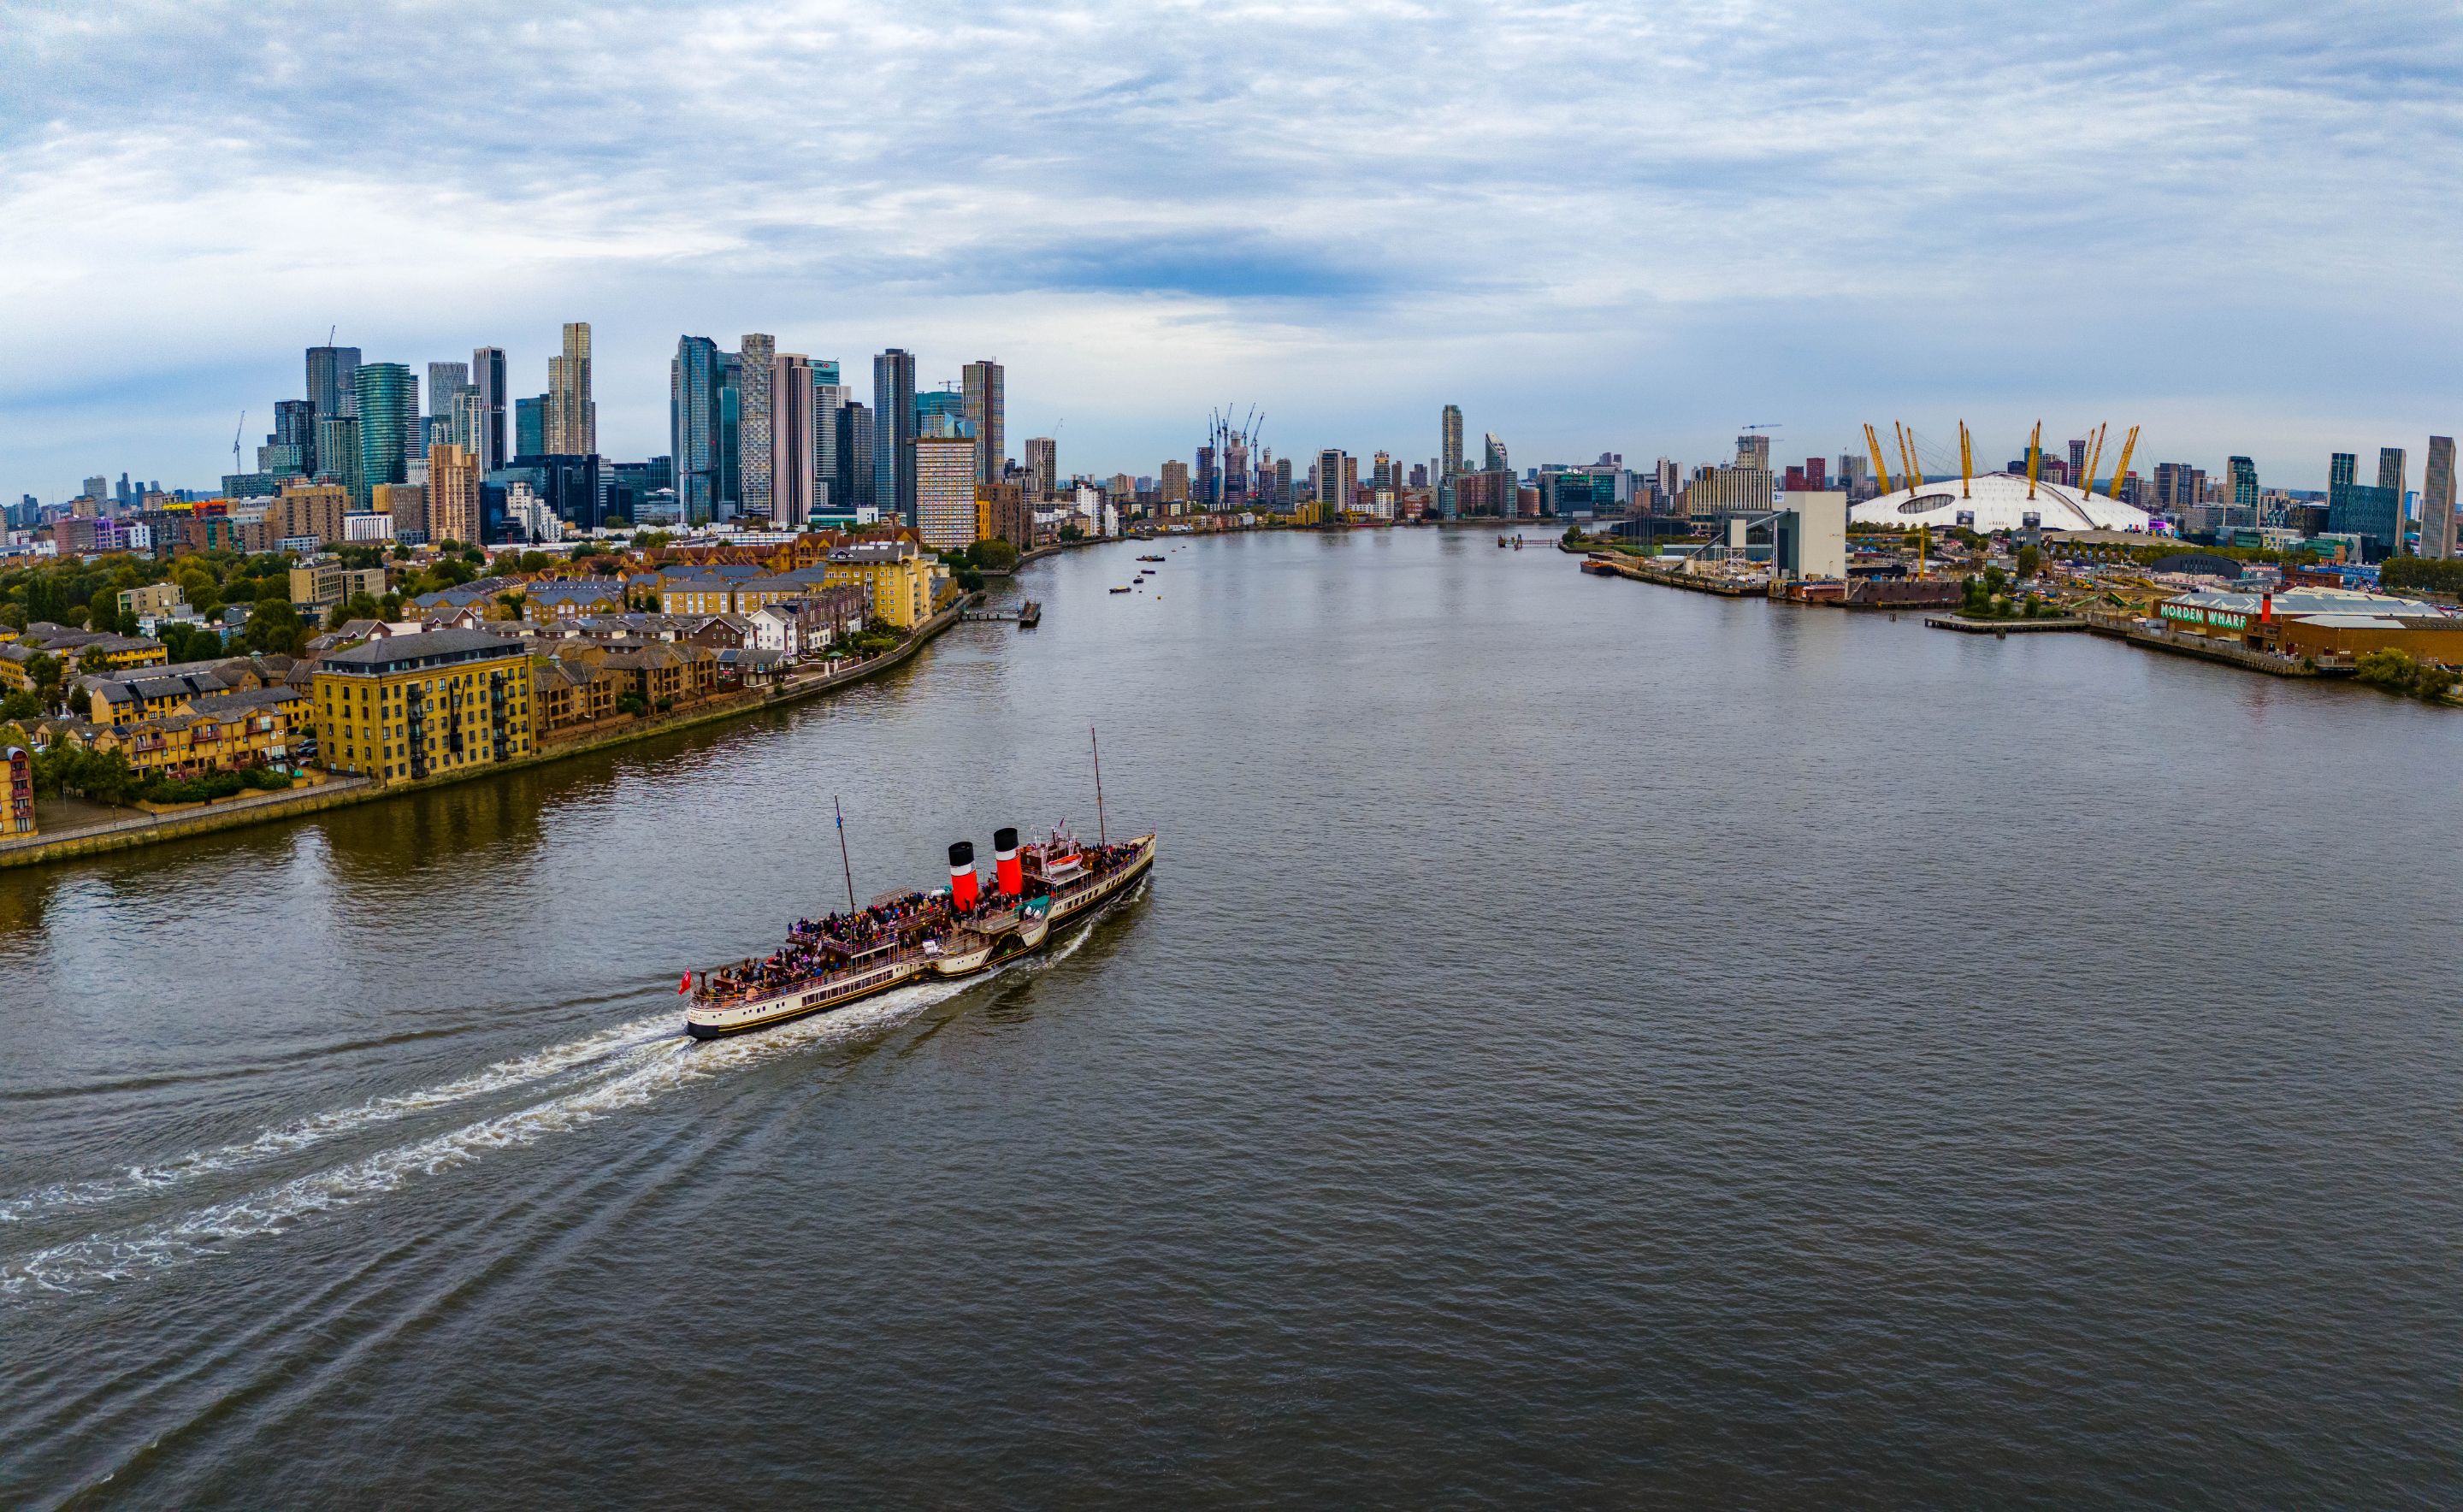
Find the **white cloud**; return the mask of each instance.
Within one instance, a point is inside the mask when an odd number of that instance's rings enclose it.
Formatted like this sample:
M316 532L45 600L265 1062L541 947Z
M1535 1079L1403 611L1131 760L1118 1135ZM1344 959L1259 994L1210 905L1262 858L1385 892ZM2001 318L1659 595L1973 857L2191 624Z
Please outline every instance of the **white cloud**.
M679 332L774 331L790 347L839 358L859 388L880 345L918 349L927 380L985 353L1009 361L1017 436L1065 415L1079 465L1149 472L1232 394L1265 405L1277 449L1431 449L1434 405L1457 398L1529 458L1706 451L1776 405L1807 449L1838 450L1857 420L1901 412L2016 430L2039 412L2058 429L2096 413L2152 417L2147 446L2200 460L2247 449L2271 475L2310 482L2325 452L2454 427L2444 372L2454 336L2458 42L2444 8L1832 7L1762 4L532 7L453 3L382 8L186 4L78 11L0 4L12 80L0 128L0 486L55 495L95 467L205 482L224 466L229 414L297 391L298 348L335 322L371 355L419 362L495 340L534 383L562 319L597 326L603 442L625 455L664 449L665 357Z

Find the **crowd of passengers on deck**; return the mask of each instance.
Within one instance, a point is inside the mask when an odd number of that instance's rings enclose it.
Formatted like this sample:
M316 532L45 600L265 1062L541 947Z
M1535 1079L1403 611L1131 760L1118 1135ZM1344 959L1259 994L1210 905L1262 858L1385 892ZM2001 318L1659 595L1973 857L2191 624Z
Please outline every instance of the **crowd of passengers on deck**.
M897 943L911 927L944 921L950 916L948 894L916 891L854 913L832 912L821 920L798 919L784 949L764 959L750 958L708 975L704 991L715 997L762 997L825 973L840 963L832 953L857 953L879 945ZM1085 846L1080 852L1089 874L1101 874L1134 856L1135 845ZM980 914L1004 907L1010 902L996 893L985 897L971 913Z

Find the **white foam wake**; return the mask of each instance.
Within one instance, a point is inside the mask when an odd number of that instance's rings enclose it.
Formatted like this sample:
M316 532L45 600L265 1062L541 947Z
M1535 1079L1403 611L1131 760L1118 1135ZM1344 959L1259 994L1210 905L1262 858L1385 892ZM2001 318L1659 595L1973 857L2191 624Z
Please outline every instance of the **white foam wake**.
M704 1043L666 1035L608 1067L616 1073L561 1095L424 1139L120 1233L92 1235L0 1263L0 1296L14 1300L44 1292L76 1292L207 1257L231 1243L285 1229L314 1216L348 1208L392 1191L416 1176L430 1175L590 1124L617 1111L642 1106L688 1084L891 1025L986 980L919 983L843 1009L750 1035ZM1073 955L1092 931L1079 930L1049 953L1019 965L1049 965ZM526 1064L590 1041L578 1041L502 1065ZM590 1039L619 1042L630 1025ZM672 1026L672 1015L649 1022Z
M262 1131L250 1139L127 1170L113 1175L50 1185L0 1200L0 1224L23 1221L58 1211L101 1206L176 1187L207 1175L248 1168L379 1125L555 1079L674 1035L679 1016L669 1013L595 1032L574 1041L500 1061L455 1080L312 1115Z

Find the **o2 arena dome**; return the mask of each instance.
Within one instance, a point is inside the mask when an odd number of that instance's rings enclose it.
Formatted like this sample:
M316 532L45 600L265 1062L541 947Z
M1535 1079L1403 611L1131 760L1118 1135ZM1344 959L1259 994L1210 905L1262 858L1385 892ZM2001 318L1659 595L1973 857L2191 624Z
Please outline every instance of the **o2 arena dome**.
M1962 482L1956 475L1882 495L1852 507L1850 523L1909 529L1923 526L1970 529L1982 534L2036 528L2054 532L2098 530L2147 532L2151 521L2148 513L2103 494L2039 480L2031 499L2026 476L2005 471L1973 475L1962 497Z

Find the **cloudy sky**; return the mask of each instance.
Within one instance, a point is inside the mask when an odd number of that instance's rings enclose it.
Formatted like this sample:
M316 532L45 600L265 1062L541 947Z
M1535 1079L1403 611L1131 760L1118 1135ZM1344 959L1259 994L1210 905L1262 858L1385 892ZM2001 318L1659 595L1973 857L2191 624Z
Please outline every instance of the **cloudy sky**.
M1197 445L1210 405L1258 405L1278 453L1332 445L1428 457L1443 402L1509 442L1515 463L1723 453L1743 423L1776 423L1778 454L1834 453L1897 417L1952 454L1959 417L1999 461L2040 416L2049 441L2101 419L2146 426L2140 460L2255 455L2266 481L2322 487L2328 450L2409 446L2463 426L2456 346L2463 282L2463 15L2453 4L2009 5L1247 3L1089 5L225 5L0 2L0 492L64 498L89 471L210 486L244 408L252 449L330 325L370 359L424 363L503 344L519 392L539 390L561 320L594 323L602 451L628 458L666 451L666 362L678 334L776 333L781 348L839 359L867 398L871 351L906 345L928 384L987 355L1009 365L1010 439L1057 431L1064 471L1148 472Z

